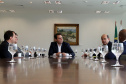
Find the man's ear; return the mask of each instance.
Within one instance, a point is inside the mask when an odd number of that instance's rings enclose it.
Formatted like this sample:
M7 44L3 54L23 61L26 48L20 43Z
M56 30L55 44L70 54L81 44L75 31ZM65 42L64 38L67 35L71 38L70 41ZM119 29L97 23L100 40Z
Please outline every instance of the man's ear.
M110 38L107 39L110 41Z
M122 42L124 41L124 38L120 36L119 37L119 41Z
M10 41L12 38L14 37L10 37Z
M54 39L54 42L58 41L56 40L58 39Z

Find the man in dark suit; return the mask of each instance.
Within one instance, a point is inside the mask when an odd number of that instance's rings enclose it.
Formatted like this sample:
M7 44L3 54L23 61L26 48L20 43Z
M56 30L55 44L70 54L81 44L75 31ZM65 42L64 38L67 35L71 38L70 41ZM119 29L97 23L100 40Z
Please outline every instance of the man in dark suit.
M101 37L102 44L104 45L108 45L108 52L105 57L105 59L116 59L115 55L111 52L112 42L110 40L109 36L105 34L104 33ZM98 56L99 59L101 54L101 53L99 53ZM93 54L93 57L96 57L96 54ZM87 57L85 56L88 56L84 54L83 56Z
M0 48L0 58L12 58L12 56L10 52L9 53L8 48L9 44L12 44L16 42L17 40L17 36L14 34L17 34L13 31L8 30L8 32L7 30L4 34L4 41L1 43Z
M65 42L63 42L63 38L61 34L59 33L58 33L54 35L55 41L56 42L51 42L50 48L48 53L49 57L53 55L59 56L61 54L64 56L72 55L74 58L75 55L69 44Z
M123 59L124 60L125 59L126 61L126 29L122 29L119 33L119 41L123 43L124 45L124 50L122 54L119 59Z
M101 36L101 40L103 45L108 45L108 52L105 57L107 59L116 59L115 55L111 52L112 42L110 40L109 36L105 34L104 34Z

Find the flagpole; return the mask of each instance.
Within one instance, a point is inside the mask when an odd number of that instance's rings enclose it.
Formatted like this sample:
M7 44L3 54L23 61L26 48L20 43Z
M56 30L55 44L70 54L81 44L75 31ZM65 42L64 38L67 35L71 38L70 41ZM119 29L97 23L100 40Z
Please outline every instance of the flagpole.
M115 32L114 39L114 43L118 43L118 36L117 31L116 20L115 22Z
M122 27L122 21L121 19L120 24Z
M120 32L123 28L122 27L122 19L120 22Z

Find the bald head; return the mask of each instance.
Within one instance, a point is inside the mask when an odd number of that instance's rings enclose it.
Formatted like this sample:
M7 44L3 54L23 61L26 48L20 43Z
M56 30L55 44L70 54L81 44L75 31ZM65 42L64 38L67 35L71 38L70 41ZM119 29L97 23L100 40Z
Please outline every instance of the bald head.
M101 36L101 40L103 45L107 45L108 44L110 40L108 35L104 34Z
M126 29L122 29L119 33L119 41L122 42L125 40L126 40Z

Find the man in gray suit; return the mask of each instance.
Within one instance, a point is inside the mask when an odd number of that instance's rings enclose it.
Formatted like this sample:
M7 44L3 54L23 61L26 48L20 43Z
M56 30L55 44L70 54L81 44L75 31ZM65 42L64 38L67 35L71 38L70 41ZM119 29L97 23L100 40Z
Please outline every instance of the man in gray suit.
M18 46L17 49L17 50L15 54L14 53L14 57L17 57L19 52L20 54L21 52L21 56L24 56L24 54ZM15 44L17 44L18 38L18 37L17 33L15 33L17 40L16 39ZM25 57L29 57L29 53L27 53L26 52Z

